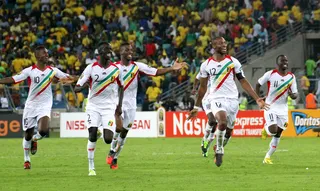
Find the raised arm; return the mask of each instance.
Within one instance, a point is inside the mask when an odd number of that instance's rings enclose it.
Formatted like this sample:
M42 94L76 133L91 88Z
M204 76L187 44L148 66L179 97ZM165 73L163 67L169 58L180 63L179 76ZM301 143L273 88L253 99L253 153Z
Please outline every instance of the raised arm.
M75 92L80 92L85 86L86 88L87 81L89 80L91 73L91 65L88 65L81 75L77 82L77 83L74 89Z
M30 67L23 70L18 74L15 75L11 77L3 78L5 79L0 79L0 84L7 84L18 83L22 81L23 81L29 77L29 74L30 68Z
M177 71L181 69L187 65L185 62L180 63L178 62L178 58L177 58L174 63L173 66L166 68L162 68L157 70L156 75L156 76L163 75L170 72L175 71Z

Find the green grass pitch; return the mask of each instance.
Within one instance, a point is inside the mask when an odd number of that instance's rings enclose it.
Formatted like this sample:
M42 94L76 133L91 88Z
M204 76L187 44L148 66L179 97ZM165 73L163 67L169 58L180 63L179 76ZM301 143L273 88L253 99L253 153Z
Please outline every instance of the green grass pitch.
M85 190L138 190L151 191L155 190L166 191L173 190L177 191L192 190L255 190L279 191L286 190L319 190L320 184L320 138L283 138L280 142L278 150L273 156L274 165L268 165L261 164L271 139L263 140L256 138L232 138L225 150L224 161L220 169L213 164L213 153L211 149L208 158L201 157L200 138L167 138L145 139L129 138L118 161L119 170L111 170L104 160L110 147L101 140L98 141L95 156L96 177L88 177L88 167L86 145L87 139L71 139L49 138L39 141L37 154L31 157L32 170L23 170L23 160L22 139L0 139L1 150L0 161L0 190L6 191L19 190L26 191L30 190L34 191L43 190L48 191L59 190Z

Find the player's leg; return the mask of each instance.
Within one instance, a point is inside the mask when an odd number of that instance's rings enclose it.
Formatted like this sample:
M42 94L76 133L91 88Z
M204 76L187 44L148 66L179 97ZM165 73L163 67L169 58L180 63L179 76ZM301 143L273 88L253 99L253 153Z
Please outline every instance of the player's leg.
M225 136L223 144L223 148L224 147L227 145L231 138L233 129L234 129L234 126L236 119L237 114L239 109L238 102L237 100L229 100L229 107L227 109L228 116L227 117L228 122L227 123L227 127Z
M202 142L201 149L202 147L203 156L206 157L208 156L208 147L209 149L214 139L214 134L216 129L217 123L215 118L214 117L213 113L210 110L207 115L208 119L208 120L205 131L204 136Z
M22 122L24 134L23 140L22 144L24 153L24 169L30 169L31 167L31 161L29 153L31 148L32 138L36 124L37 124L36 117L29 117L28 115L28 111L25 110L23 116L23 120Z
M122 129L119 138L118 136L117 146L115 150L116 152L114 156L114 158L111 165L110 164L110 168L115 169L117 169L118 168L117 161L120 154L123 149L124 145L125 144L128 131L130 130L134 121L136 113L136 110L134 109L130 109L132 110L127 110L124 116L123 124L123 128Z
M220 167L222 163L222 159L224 152L223 144L225 135L226 134L227 124L227 115L226 111L221 110L217 112L216 111L215 117L217 120L216 140L216 144L217 146L215 152L215 164L219 167Z
M269 145L269 149L263 161L263 163L268 164L273 164L271 157L276 150L280 141L281 133L282 135L283 130L285 130L287 125L287 116L279 116L274 114L274 116L276 120L276 124L269 125L273 127L268 128L269 132L270 130L274 132L273 130L276 129L276 133L275 134L271 134L271 131L270 134L272 137L272 138Z
M31 154L36 154L38 145L38 140L40 140L44 137L49 133L49 124L51 112L51 109L42 109L36 112L39 112L37 113L36 113L37 125L38 129L36 133L36 134L33 135L31 145Z
M110 165L112 162L114 156L116 152L115 151L117 144L118 138L122 129L123 129L123 116L117 116L119 115L115 115L116 125L116 131L113 137L113 139L111 145L110 150L107 156L106 162ZM127 111L123 111L123 114L124 116L124 113Z
M86 114L87 114L87 118L86 121L88 129L89 135L87 145L88 158L89 170L89 176L94 176L96 175L94 163L94 155L96 147L96 143L98 138L98 127L101 123L101 117L99 112L90 110L87 109Z

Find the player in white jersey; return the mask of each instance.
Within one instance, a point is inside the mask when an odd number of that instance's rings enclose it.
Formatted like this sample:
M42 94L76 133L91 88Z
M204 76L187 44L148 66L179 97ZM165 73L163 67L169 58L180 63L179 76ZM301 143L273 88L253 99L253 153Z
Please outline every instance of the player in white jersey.
M214 137L214 133L216 129L217 123L215 119L211 110L210 101L211 100L207 99L208 93L208 91L207 91L204 96L202 100L202 107L206 114L208 118L208 122L207 122L203 138L202 137L201 145L202 155L205 157L209 156L208 155L208 148L210 148L212 141L213 143ZM195 95L200 82L200 71L197 75L193 85L192 94L193 95Z
M25 106L23 113L23 131L25 132L23 140L24 160L24 169L31 169L31 162L29 152L30 150L32 155L36 154L37 150L37 141L40 140L48 134L49 130L49 122L51 114L51 110L53 102L52 90L51 83L54 78L63 79L69 78L72 82L72 77L56 68L49 65L49 56L47 51L44 46L38 46L35 50L35 56L38 62L34 65L24 69L19 74L0 80L0 84L5 84L18 83L28 79L29 85L29 91ZM38 127L38 132L34 134L35 125Z
M224 152L223 144L226 132L230 138L238 110L239 105L238 98L238 92L235 80L235 76L238 79L243 89L247 91L256 101L260 108L266 108L267 106L261 97L260 99L248 81L245 78L240 64L238 60L228 55L227 54L227 44L224 38L220 37L214 39L212 43L215 51L212 57L201 64L200 73L201 78L200 81L200 86L196 103L194 108L190 113L188 119L192 119L196 117L201 104L201 102L207 90L207 83L210 83L208 90L208 99L210 99L211 105L211 109L218 123L218 127L216 130L216 140L217 144L215 152L215 164L219 167L222 163L222 159Z
M126 137L129 130L130 130L135 119L136 109L136 99L138 84L139 73L143 73L150 76L157 76L166 74L166 73L179 70L187 64L183 63L179 63L176 61L172 67L159 69L153 68L143 63L139 62L131 61L133 53L132 46L128 43L123 43L120 47L120 51L121 59L117 65L121 70L123 74L124 91L123 108L123 116L122 114L123 122L123 127L121 132L116 132L112 143L110 151L106 160L107 164L110 164L110 169L117 169L118 167L117 160L122 149L125 143Z
M110 144L114 135L116 124L116 120L115 115L120 116L122 112L123 90L123 85L120 68L111 62L112 51L110 43L102 42L98 44L98 50L100 57L99 61L89 65L86 68L79 79L75 88L75 92L81 91L87 81L89 81L90 86L89 90L88 101L86 108L87 119L86 119L89 135L87 146L89 167L89 176L95 176L96 174L94 164L94 154L96 146L98 127L102 125L103 129L103 137L106 144Z
M275 151L279 143L282 131L286 129L288 120L288 110L287 99L289 95L292 99L296 99L298 95L297 86L295 76L291 72L287 72L288 66L288 58L284 55L279 55L276 60L277 65L277 69L270 71L266 72L258 81L256 85L256 92L258 95L260 91L260 87L266 83L268 84L268 91L266 99L266 103L271 105L269 111L264 111L264 116L266 123L262 135L266 137L268 134L272 136L272 139L269 146L269 149L262 163L269 164L273 164L271 160L271 156Z

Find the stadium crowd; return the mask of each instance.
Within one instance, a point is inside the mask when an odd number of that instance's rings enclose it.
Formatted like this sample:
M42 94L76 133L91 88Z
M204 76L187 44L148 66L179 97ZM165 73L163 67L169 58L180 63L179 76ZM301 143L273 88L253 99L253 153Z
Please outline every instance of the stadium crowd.
M162 93L187 80L193 83L201 63L215 51L211 48L210 41L213 37L222 36L229 42L228 49L230 55L234 55L250 46L258 43L262 46L274 43L277 38L281 38L277 32L284 27L289 27L297 23L306 21L313 25L319 24L320 18L320 7L318 1L272 0L179 0L175 1L159 0L149 1L143 0L23 0L15 0L11 1L2 1L2 6L0 10L0 62L0 78L10 76L35 63L36 59L32 51L36 45L44 44L47 48L55 66L71 75L80 75L85 66L98 60L95 50L97 42L104 40L109 41L115 53L114 61L118 60L119 48L121 43L125 41L129 42L134 46L136 60L157 68L169 67L177 57L189 63L189 68L183 70L178 74L173 73L165 76L152 77L142 76L138 96L138 103L148 105L154 102L160 104L159 98ZM23 105L23 97L26 97L27 91L18 87L25 84L15 84L11 93L17 97L15 102L16 106ZM75 103L74 94L66 92L66 97L71 105L80 105L87 93L85 92L78 94L79 103ZM63 95L57 85L55 92L55 99L61 102ZM182 109L187 109L189 104L189 94L185 94L185 105ZM170 103L167 107L174 105L170 110L183 107L177 103ZM175 102L174 98L168 100Z

